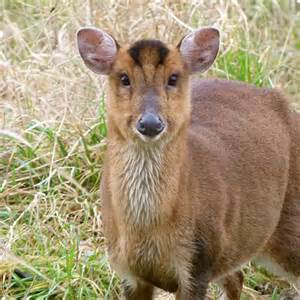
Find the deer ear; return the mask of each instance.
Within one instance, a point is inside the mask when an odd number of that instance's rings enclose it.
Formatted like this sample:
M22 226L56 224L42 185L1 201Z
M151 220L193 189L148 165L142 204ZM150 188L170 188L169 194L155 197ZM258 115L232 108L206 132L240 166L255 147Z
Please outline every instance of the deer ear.
M185 64L191 72L202 72L206 70L211 66L215 59L217 55L219 47L219 30L212 28L202 28L184 37L178 47Z
M118 49L118 46L114 38L107 33L99 29L91 28L81 28L77 33L77 43L80 54L86 66L96 73L101 74L108 74L111 72L112 66L115 60Z

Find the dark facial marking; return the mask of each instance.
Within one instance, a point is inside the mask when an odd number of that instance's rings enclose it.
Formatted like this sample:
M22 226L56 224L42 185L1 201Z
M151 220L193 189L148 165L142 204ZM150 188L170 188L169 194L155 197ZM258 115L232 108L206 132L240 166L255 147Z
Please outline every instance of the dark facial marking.
M169 52L169 50L166 45L162 42L158 40L141 40L136 42L129 48L128 52L132 58L135 62L137 64L141 67L143 63L142 60L142 55L141 55L143 51L148 51L152 53L156 53L158 58L156 62L156 65L163 64L164 60Z

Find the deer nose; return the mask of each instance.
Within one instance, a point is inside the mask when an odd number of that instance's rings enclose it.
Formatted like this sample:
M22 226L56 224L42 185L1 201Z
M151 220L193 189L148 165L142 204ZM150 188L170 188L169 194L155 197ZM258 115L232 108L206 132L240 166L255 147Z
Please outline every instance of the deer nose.
M153 137L157 135L163 131L165 127L164 123L163 122L160 117L152 113L144 113L137 123L136 127L139 132L144 135L149 137Z

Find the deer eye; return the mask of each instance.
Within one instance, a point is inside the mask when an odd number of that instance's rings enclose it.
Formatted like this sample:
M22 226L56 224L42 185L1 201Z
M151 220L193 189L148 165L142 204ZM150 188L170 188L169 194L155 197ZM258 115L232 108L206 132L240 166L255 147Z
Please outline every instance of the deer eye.
M127 74L121 74L120 76L120 80L123 86L130 86L130 82L129 78Z
M173 74L169 77L168 82L168 86L172 86L173 87L177 85L177 83L178 75L174 74Z

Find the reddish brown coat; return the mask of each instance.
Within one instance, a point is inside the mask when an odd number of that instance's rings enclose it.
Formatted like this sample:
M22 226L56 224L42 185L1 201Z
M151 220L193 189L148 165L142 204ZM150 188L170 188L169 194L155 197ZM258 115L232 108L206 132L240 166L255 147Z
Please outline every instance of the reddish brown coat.
M243 264L253 259L263 262L274 271L286 276L294 283L300 285L300 121L299 114L289 112L287 100L275 89L262 89L242 83L215 79L203 80L195 79L190 82L190 73L196 70L204 70L212 63L216 55L218 35L214 29L204 29L186 37L178 47L170 48L158 41L139 42L129 47L122 47L111 54L111 65L101 65L102 41L107 38L109 48L113 43L104 32L84 28L79 34L79 50L87 65L91 64L101 73L109 74L107 109L108 125L108 143L107 158L104 167L101 190L103 224L112 266L125 281L124 288L126 299L152 299L153 287L159 287L171 292L177 292L177 299L204 299L208 283L215 280L224 287L228 299L239 299L242 286L242 274L238 271ZM166 129L153 140L141 135L136 129L136 124L148 107L164 121ZM175 87L168 81L173 73L179 76ZM130 82L129 86L121 85L120 78L125 75ZM98 60L89 60L90 55L96 55ZM90 35L100 41L91 43Z

